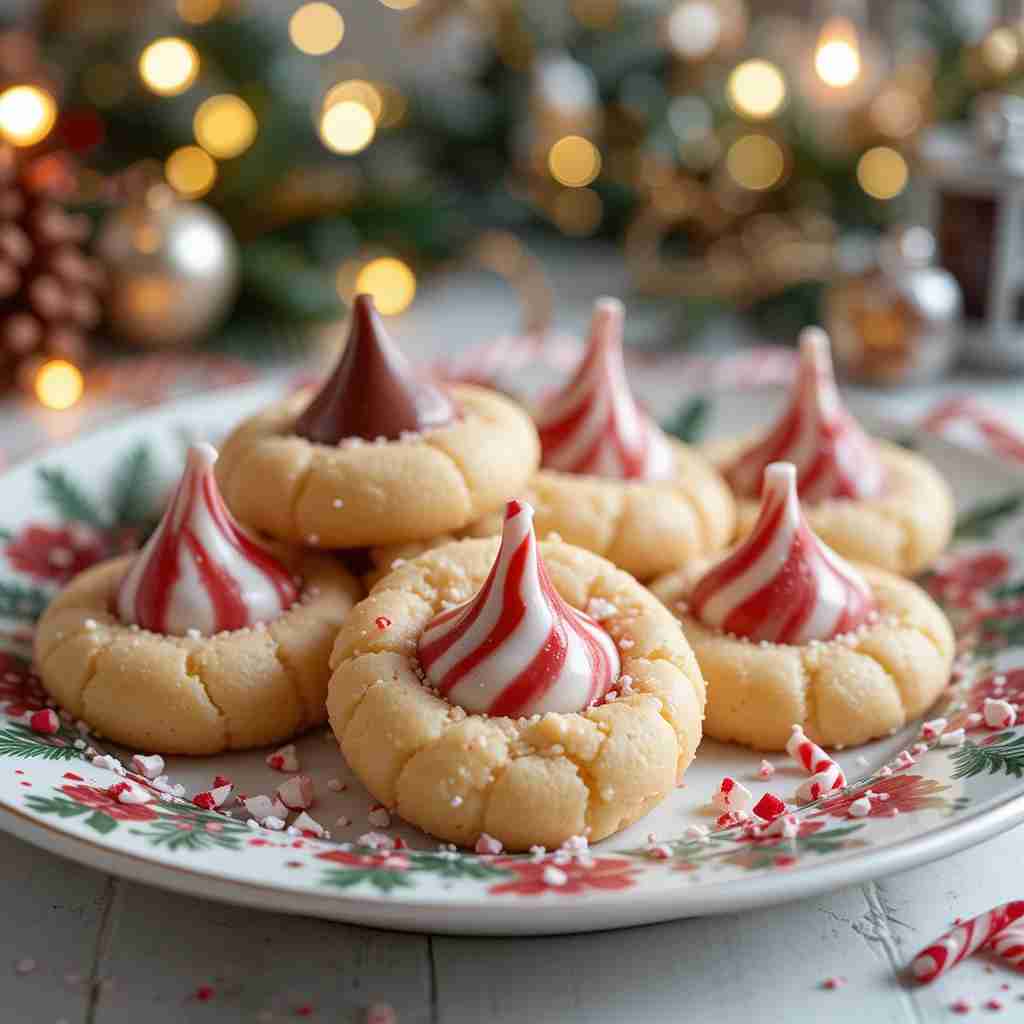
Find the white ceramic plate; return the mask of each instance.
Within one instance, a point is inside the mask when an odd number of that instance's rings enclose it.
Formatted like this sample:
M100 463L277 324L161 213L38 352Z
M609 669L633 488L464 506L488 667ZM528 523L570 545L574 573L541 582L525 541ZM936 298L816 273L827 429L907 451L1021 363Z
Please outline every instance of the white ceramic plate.
M803 809L798 839L750 840L735 830L716 832L708 843L683 839L687 823L714 824L706 803L725 773L739 778L758 795L769 789L790 798L802 776L776 755L777 775L767 784L756 778L760 757L735 747L705 741L681 788L636 826L600 844L582 858L539 861L526 857L483 858L438 850L436 842L398 824L389 831L409 846L389 853L351 845L368 830L369 796L348 772L323 728L298 741L302 768L317 781L316 817L333 831L330 841L253 831L242 822L174 801L126 807L105 794L114 777L87 761L70 722L53 740L38 736L23 723L40 696L25 662L34 617L66 574L137 541L179 467L186 439L219 439L232 424L267 401L273 392L262 387L199 398L146 413L19 466L0 479L0 675L0 827L41 846L100 869L179 891L271 909L413 930L505 934L587 931L746 908L805 896L942 857L1024 820L1024 731L972 729L963 749L933 748L887 778L876 771L916 740L917 728L840 757L852 785L843 796ZM922 435L907 439L934 460L956 487L963 525L956 547L928 586L945 597L962 639L975 649L962 685L945 703L978 705L1002 675L1008 699L1024 698L1024 568L1014 555L1024 537L1024 472ZM199 759L171 758L168 772L192 793L208 788L215 773L228 776L247 794L271 792L282 779L258 752ZM743 430L772 414L777 395L716 397L710 430ZM884 794L867 818L850 818L848 804L867 787ZM655 860L646 848L652 831L670 854ZM343 793L326 788L331 776L348 783ZM334 826L341 815L353 820L350 827ZM952 726L966 713L949 713Z

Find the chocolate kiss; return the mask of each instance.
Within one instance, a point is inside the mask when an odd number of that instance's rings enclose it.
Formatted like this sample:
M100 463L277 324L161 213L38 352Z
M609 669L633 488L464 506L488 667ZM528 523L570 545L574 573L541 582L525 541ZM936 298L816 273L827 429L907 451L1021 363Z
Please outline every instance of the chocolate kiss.
M293 432L316 443L334 445L348 438L397 440L404 432L418 432L448 424L458 415L452 402L437 386L417 375L407 359L386 333L369 295L363 294L355 298L348 339L338 364L319 392L296 422Z

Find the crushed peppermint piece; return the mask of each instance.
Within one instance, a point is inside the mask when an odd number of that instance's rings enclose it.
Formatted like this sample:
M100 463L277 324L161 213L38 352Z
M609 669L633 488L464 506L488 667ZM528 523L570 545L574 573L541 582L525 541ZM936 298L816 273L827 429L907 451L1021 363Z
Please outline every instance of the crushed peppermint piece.
M29 723L30 727L34 732L45 735L54 735L60 732L60 720L56 712L51 709L47 708L35 712L30 716Z
M312 779L307 775L299 774L291 777L278 787L276 794L282 803L290 810L305 810L313 805L315 798L314 785Z
M848 810L850 817L859 818L867 817L871 811L871 801L867 795L863 795L850 803Z
M391 627L393 621L387 616L382 615L376 617L374 621L377 629L383 631Z
M1007 700L986 698L983 707L983 716L986 726L993 729L1011 728L1016 722L1017 714L1012 705Z
M377 803L372 806L367 816L368 822L376 828L386 828L390 826L391 822L391 816L388 810L384 805Z
M799 822L794 814L785 814L778 817L764 827L761 834L765 836L778 837L789 839L795 838L799 833Z
M758 777L763 780L767 780L773 777L776 771L774 764L766 759L762 759L757 773Z
M213 787L209 790L198 793L191 799L194 805L205 810L214 810L221 807L230 796L234 786L230 783ZM219 778L214 780L219 781Z
M823 980L822 987L827 990L835 990L846 985L848 980L843 976L833 976Z
M921 730L921 737L925 740L933 740L938 738L945 730L948 724L947 718L940 717L923 723Z
M265 763L274 770L282 772L295 772L299 771L300 766L295 744L288 744L265 756Z
M938 742L940 747L957 747L962 746L966 738L964 728L958 728L945 733L940 737Z
M477 840L474 848L476 853L482 855L496 855L502 853L503 849L503 845L501 841L486 833L481 833Z
M107 793L116 799L118 803L126 805L140 805L148 803L154 799L152 794L146 788L129 781L121 781L108 788Z
M394 1007L387 1003L381 1002L371 1004L367 1009L364 1018L364 1024L398 1024L398 1015Z
M545 885L558 887L565 885L568 881L568 875L561 869L553 865L547 865L542 872L542 880Z
M35 971L38 965L36 960L31 958L22 958L16 962L14 966L15 972L19 975L28 975Z
M907 768L912 766L917 762L910 752L911 751L904 750L899 752L896 759L896 764L898 768Z
M165 768L165 762L163 757L157 754L147 755L135 754L131 759L131 767L134 772L151 781L156 779L163 775Z
M830 760L823 769L814 774L799 786L796 795L798 802L806 803L815 801L833 790L841 788L845 783L845 778L839 765L835 762Z
M730 776L725 776L721 781L719 788L713 795L711 799L711 805L716 809L724 813L750 810L753 800L753 796L750 790Z
M391 837L377 832L369 832L358 837L357 843L377 850L390 850L394 849L395 843Z
M968 714L965 720L965 726L968 728L973 728L981 724L983 720L983 716L977 712L973 712Z
M92 757L91 764L96 767L114 772L119 775L125 774L125 769L118 759L110 755L99 754Z
M753 808L754 815L766 821L771 821L786 812L786 803L780 798L774 794L770 793L765 793Z
M293 821L293 827L298 830L301 834L318 838L322 838L326 831L321 824L303 810Z
M671 858L671 848L666 844L653 842L648 844L646 851L648 857L657 860L667 860Z
M992 1011L1000 1011L1005 1008L1002 1001L996 997L991 997L984 1004L985 1008Z
M709 835L710 831L708 827L702 824L695 823L687 826L684 832L688 839L704 842L710 842Z
M348 787L340 779L331 777L333 778L328 779L326 784L328 789L333 792L343 792Z
M215 991L213 987L209 985L201 985L196 990L193 997L200 1002L208 1002L214 997Z
M273 815L271 815L263 819L261 823L264 828L274 831L280 831L284 829L286 825L286 821L282 818Z
M958 998L951 1004L950 1009L957 1014L966 1014L970 1012L972 1008L971 1004L966 1000L962 998Z

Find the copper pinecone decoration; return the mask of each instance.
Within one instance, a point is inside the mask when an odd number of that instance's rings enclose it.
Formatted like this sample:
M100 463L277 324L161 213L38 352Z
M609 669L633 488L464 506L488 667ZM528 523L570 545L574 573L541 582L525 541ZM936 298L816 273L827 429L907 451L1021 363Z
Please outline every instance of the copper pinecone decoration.
M68 213L59 199L68 192L68 171L59 154L50 154L22 164L11 148L0 148L0 384L7 388L14 383L30 391L37 367L48 357L61 357L82 366L89 356L88 334L99 322L103 312L100 297L105 275L99 262L87 256L83 248L91 230L88 216Z

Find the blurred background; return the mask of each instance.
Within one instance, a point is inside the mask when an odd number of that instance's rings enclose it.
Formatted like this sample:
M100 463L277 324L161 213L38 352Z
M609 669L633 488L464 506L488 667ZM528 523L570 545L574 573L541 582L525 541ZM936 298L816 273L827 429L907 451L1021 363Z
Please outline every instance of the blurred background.
M580 328L586 300L607 291L622 293L630 310L628 341L646 355L713 352L753 343L790 343L801 325L823 320L832 333L840 369L849 379L877 387L933 380L967 364L1006 374L1024 369L1019 245L1024 221L1024 4L970 0L264 0L5 0L0 12L0 381L7 394L55 411L104 395L160 393L169 377L192 388L239 381L268 366L320 365L356 292L368 290L413 353L455 361L466 376L516 353L557 354L564 327Z

